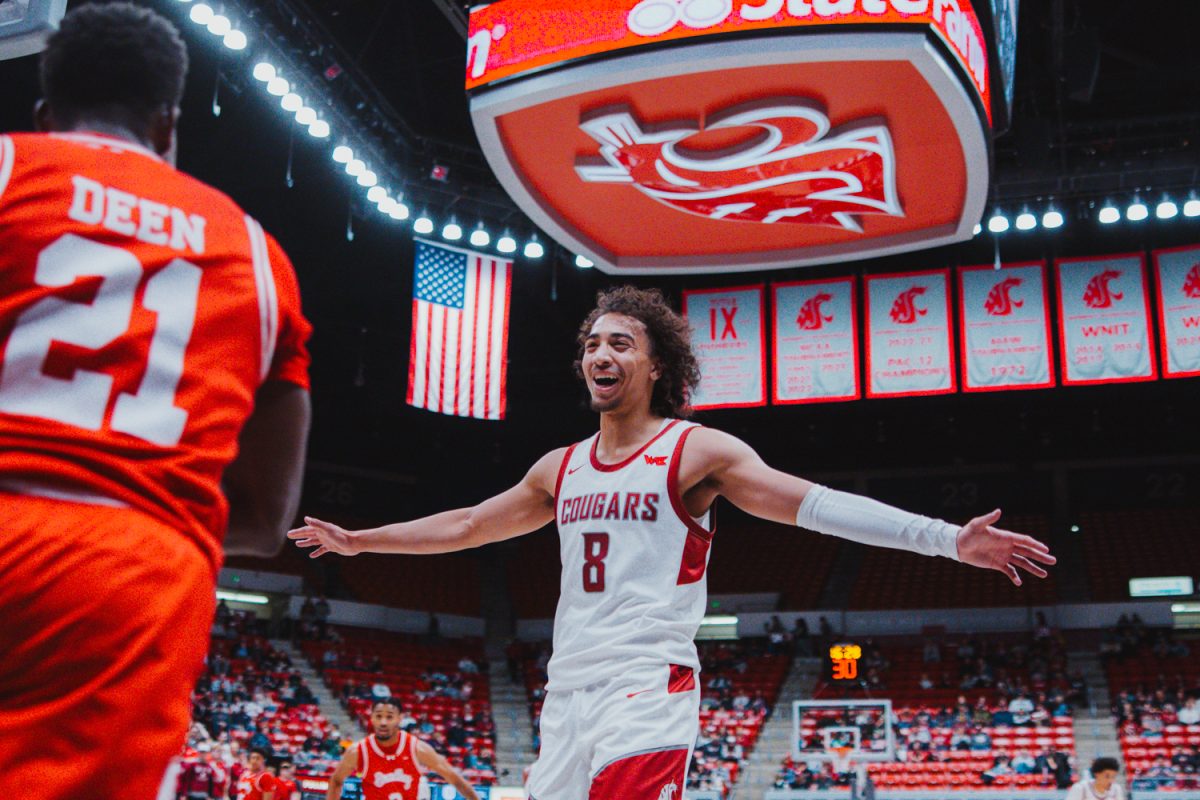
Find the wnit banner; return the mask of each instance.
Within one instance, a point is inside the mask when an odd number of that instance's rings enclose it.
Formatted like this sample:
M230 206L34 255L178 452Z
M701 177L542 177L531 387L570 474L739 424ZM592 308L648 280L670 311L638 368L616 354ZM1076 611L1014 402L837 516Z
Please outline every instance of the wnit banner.
M854 278L830 279L773 284L773 378L772 401L776 404L792 404L857 399L861 393L859 388Z
M1200 375L1200 245L1183 248L1155 251L1154 256L1156 266L1159 307L1159 333L1161 345L1163 375L1170 378Z
M1140 253L1102 257L1061 259L1056 262L1060 331L1060 354L1064 386L1152 380L1157 377L1151 344L1149 301L1143 257Z
M866 277L867 359L867 397L877 397L942 394L955 392L955 375L950 327L949 271L943 270Z
M683 295L684 314L692 327L692 346L701 366L701 384L691 404L696 410L762 406L766 404L765 323L763 303L764 288L761 284L752 286L685 291Z
M1004 264L997 270L993 265L965 267L959 269L959 302L963 389L967 392L1050 387L1054 385L1048 296L1043 262Z

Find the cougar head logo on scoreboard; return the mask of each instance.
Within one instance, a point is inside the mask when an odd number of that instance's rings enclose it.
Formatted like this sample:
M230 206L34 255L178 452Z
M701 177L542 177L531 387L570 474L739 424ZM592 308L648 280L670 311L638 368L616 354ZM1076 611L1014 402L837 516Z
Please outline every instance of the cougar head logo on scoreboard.
M638 120L628 109L608 110L583 120L580 127L600 144L599 157L577 159L576 172L584 181L628 183L657 201L684 212L709 218L770 224L779 222L830 226L857 233L863 230L858 217L866 213L904 217L898 198L892 141L886 125L863 123L831 133L828 116L808 102L797 98L777 98L766 102L731 108L708 116L706 126L678 122L657 126ZM754 127L761 133L718 151L687 150L687 140L696 133Z

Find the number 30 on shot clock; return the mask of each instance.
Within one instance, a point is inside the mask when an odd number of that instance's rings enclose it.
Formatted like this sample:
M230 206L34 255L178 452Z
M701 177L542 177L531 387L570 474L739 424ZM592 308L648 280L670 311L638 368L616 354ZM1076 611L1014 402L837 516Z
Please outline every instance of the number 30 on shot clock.
M858 679L858 662L862 655L861 646L854 644L842 643L833 645L829 648L829 654L832 666L831 678L836 681L841 680L845 681Z

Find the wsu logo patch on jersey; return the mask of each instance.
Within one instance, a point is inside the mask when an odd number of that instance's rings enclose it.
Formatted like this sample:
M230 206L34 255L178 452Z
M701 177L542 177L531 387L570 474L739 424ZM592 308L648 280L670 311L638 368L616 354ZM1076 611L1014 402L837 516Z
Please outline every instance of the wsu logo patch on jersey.
M915 301L916 297L922 295L927 291L925 287L915 286L905 290L898 295L889 312L891 319L897 324L913 324L919 317L927 315L927 309L917 308Z
M1113 270L1107 270L1093 277L1089 282L1082 299L1089 308L1107 308L1112 306L1114 301L1123 299L1123 293L1111 290L1109 283L1122 275L1121 271Z
M991 289L985 302L985 309L988 314L995 316L1007 316L1013 313L1014 308L1021 308L1025 301L1018 299L1012 299L1011 290L1022 285L1022 279L1014 277L1007 277Z
M612 111L583 120L580 127L600 144L600 158L578 159L575 171L584 181L628 183L657 201L681 211L703 217L770 224L778 222L830 226L861 234L860 214L904 215L897 196L892 140L885 125L863 124L834 134L825 113L802 100L783 97L750 107L736 107L707 116L708 124L657 126L642 123L628 110ZM686 141L698 133L756 127L763 133L716 151L687 150Z

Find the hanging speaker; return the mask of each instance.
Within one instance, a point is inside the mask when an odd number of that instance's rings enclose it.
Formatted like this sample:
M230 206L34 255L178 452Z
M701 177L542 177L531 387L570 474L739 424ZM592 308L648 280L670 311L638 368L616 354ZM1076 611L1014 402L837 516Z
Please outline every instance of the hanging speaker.
M67 0L0 0L0 60L12 59L40 52L44 48L48 36L55 30L65 13Z

